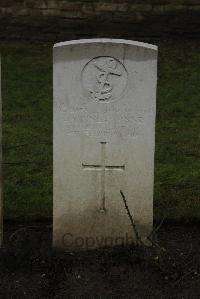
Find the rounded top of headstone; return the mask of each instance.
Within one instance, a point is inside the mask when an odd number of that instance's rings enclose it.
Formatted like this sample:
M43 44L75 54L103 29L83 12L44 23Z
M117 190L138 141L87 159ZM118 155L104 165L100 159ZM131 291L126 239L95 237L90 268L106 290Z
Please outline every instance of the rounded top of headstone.
M54 46L54 48L73 45L87 44L104 43L121 44L135 46L157 51L158 49L159 48L155 45L150 44L136 41L123 39L119 39L103 38L96 38L92 39L83 39L73 40L57 43Z

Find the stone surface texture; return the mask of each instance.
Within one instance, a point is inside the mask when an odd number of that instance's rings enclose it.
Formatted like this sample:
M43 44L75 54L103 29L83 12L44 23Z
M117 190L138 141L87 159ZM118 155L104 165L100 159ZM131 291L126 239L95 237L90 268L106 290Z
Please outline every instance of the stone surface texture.
M124 192L129 208L142 238L146 237L152 229L153 215L154 147L155 116L156 108L157 56L157 46L132 41L112 39L91 39L73 41L55 44L54 49L54 187L54 217L53 240L55 248L76 249L92 248L130 243L133 239L133 230L120 194L120 189Z

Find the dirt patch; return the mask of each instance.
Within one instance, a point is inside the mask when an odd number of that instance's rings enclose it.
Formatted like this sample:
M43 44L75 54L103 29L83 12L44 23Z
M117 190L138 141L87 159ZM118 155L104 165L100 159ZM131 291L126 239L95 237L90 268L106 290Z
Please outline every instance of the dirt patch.
M152 248L120 247L112 249L104 249L79 253L67 253L59 254L54 252L51 248L51 240L52 228L50 224L46 223L35 224L5 224L5 246L0 251L0 298L62 298L77 297L81 296L91 298L106 298L110 297L127 298L200 298L200 225L164 225L157 234L157 238L158 246ZM160 249L165 247L165 251Z

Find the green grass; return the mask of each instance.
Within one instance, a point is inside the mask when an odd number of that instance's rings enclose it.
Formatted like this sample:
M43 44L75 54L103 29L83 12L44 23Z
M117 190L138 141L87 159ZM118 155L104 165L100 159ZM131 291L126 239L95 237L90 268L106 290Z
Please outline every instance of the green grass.
M5 218L23 217L28 218L52 216L52 49L52 44L30 45L13 43L1 45L2 61L3 124L4 192ZM200 43L192 41L177 43L161 43L159 50L159 55L157 109L155 174L154 209L155 218L162 218L164 214L169 220L193 219L200 218L200 84L199 80L200 60Z
M174 219L178 220L185 219L200 219L200 84L199 80L200 58L200 45L194 42L161 45L160 50L158 75L159 73L157 104L156 148L155 181L155 216L160 217L165 214L168 219Z
M8 44L1 47L2 57L2 85L3 107L3 160L5 164L3 167L4 183L4 195L5 217L9 218L16 217L31 217L50 216L52 213L52 58L51 47L47 45Z

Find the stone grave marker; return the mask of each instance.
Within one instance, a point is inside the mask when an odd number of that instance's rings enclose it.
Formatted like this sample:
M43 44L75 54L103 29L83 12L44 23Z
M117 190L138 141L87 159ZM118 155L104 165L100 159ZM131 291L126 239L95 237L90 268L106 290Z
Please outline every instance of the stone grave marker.
M74 250L112 246L129 243L134 240L133 230L120 193L121 189L125 195L127 203L141 237L144 241L152 229L153 217L153 201L155 124L156 102L157 64L157 46L128 40L110 39L85 39L54 44L54 135L53 139L54 149L53 159L54 168L53 188L54 192L53 227L53 244L55 248Z

